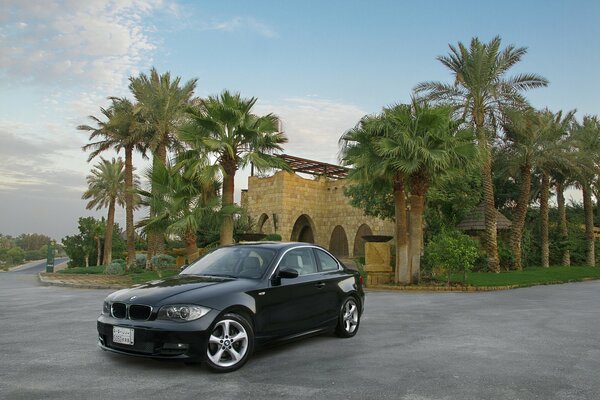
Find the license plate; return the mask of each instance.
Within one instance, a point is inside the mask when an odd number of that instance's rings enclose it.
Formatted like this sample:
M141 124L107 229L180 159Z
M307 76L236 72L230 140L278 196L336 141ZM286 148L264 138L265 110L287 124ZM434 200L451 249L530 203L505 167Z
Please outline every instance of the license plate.
M114 326L113 329L113 342L116 343L128 345L134 345L134 329Z

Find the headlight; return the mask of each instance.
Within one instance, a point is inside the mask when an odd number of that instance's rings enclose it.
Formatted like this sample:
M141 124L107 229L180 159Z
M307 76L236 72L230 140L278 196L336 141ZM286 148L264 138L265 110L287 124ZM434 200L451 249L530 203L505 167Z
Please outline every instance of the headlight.
M110 315L110 304L106 299L103 304L103 307L102 314L106 315Z
M192 321L200 318L208 313L210 309L203 307L195 305L180 304L178 305L170 305L164 306L160 308L158 314L157 319L162 320L169 320L181 322Z

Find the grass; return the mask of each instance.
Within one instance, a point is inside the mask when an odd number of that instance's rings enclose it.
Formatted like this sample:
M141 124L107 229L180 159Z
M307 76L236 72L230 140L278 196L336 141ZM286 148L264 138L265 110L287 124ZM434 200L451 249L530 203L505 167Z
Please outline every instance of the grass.
M181 271L178 269L167 269L160 272L160 277L158 271L150 271L144 270L140 272L133 272L121 274L116 276L126 276L130 277L133 284L138 284L158 279L169 277L177 274ZM56 272L58 273L63 274L84 274L103 275L105 272L105 266L93 266L89 267L79 267L67 268Z
M536 267L526 268L522 271L512 271L496 273L476 272L467 273L467 284L470 286L482 287L483 286L511 286L524 287L529 286L573 282L594 279L600 279L600 267L574 266L567 267L563 266L557 266L555 267L546 268ZM463 282L463 274L451 275L450 280L454 282Z

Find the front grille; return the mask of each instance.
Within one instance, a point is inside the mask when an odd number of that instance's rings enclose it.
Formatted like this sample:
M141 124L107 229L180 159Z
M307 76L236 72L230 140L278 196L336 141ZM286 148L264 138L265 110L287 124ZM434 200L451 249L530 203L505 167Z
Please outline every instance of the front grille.
M118 302L114 302L111 307L111 315L115 318L119 319L142 320L147 320L151 317L152 307L145 305L128 305L124 303Z
M111 309L111 313L114 318L122 319L126 318L127 312L127 308L126 304L122 303L115 302L114 304L113 302Z
M134 320L145 320L149 319L152 309L150 306L142 305L130 305L129 308L129 319Z

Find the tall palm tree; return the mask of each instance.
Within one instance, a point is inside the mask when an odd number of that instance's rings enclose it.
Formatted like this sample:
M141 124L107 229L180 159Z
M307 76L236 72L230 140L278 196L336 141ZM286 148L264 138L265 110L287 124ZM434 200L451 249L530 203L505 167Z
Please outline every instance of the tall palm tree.
M409 259L408 226L406 196L407 177L396 165L394 157L383 157L379 154L378 143L385 135L385 124L382 115L367 115L362 118L354 128L344 133L339 142L341 146L340 158L341 164L352 166L347 179L361 183L369 182L378 188L390 188L393 194L394 206L396 260L394 282L408 284L412 282Z
M565 170L569 167L568 146L566 140L568 129L573 117L574 110L563 117L561 112L554 114L548 110L538 111L531 108L523 110L514 109L505 111L505 117L504 128L507 145L503 153L503 159L512 175L517 175L519 183L519 195L517 201L515 217L511 229L511 247L516 269L522 270L522 252L521 245L526 215L530 204L531 178L534 170L539 171L541 176L540 206L541 216L541 224L542 266L549 267L548 212L548 202L550 187L550 179L555 171Z
M114 222L115 209L116 205L124 206L125 202L125 182L124 164L121 158L109 160L102 158L100 162L94 166L90 175L87 176L88 190L83 194L82 199L90 200L85 207L88 209L96 208L94 209L108 208L107 221L104 242L103 263L108 266L112 260L112 238Z
M414 100L411 104L396 106L384 109L383 114L387 127L385 135L377 144L378 152L383 157L395 157L396 166L408 179L410 186L410 247L411 282L418 282L420 275L420 260L423 244L423 216L425 208L425 199L432 180L444 174L453 167L465 168L476 158L472 141L472 132L465 130L458 130L458 123L452 119L452 108L443 106L431 107L427 104Z
M573 143L577 150L577 155L580 162L581 168L577 176L578 186L582 189L585 220L585 233L587 249L586 254L586 263L591 266L595 266L595 241L593 229L594 225L592 196L592 187L595 177L598 175L600 166L600 122L596 116L585 115L582 122L574 128L573 135Z
M212 180L205 180L194 174L186 174L186 169L158 163L148 172L148 180L152 182L153 193L141 191L144 200L143 204L154 207L158 212L141 221L139 225L151 230L158 228L163 230L168 234L173 234L181 238L185 242L188 261L193 261L198 255L197 242L197 230L210 218L216 216L216 208L218 204L217 194L220 187L220 182Z
M91 132L89 140L93 142L82 147L84 151L92 150L88 162L103 152L112 149L119 151L124 148L125 156L125 197L126 219L127 253L126 269L135 263L135 243L134 210L137 206L139 198L136 194L137 180L134 176L133 157L134 150L138 151L145 157L146 150L143 124L134 113L134 106L128 99L111 97L111 106L107 109L101 108L101 112L107 121L103 121L94 116L90 116L97 126L81 125L76 128L80 130Z
M180 86L181 78L172 79L170 73L159 74L156 69L152 68L149 76L143 73L136 77L130 77L129 88L137 102L135 110L146 123L145 128L149 135L147 146L153 154L153 164L158 163L165 165L167 161L167 154L170 149L176 149L180 147L175 133L182 121L185 109L189 106L196 86L197 79L193 79ZM159 231L150 231L148 237L148 259L158 251L162 250L163 240L163 233ZM151 207L150 214L154 216L158 211Z
M454 77L454 84L439 82L424 82L417 85L415 91L424 95L430 100L446 102L456 107L458 113L469 121L475 132L483 160L482 172L485 209L485 243L490 271L498 272L500 267L498 255L496 215L492 174L492 156L491 149L499 118L507 107L520 108L527 104L520 92L526 90L548 85L548 80L535 74L520 74L510 77L505 76L509 69L520 61L527 51L524 47L517 48L511 45L501 50L501 39L498 35L488 43L483 43L477 38L472 39L469 48L460 41L457 46L450 45L450 55L437 57L438 61L448 68Z
M420 274L420 257L423 241L423 216L425 205L425 198L432 179L441 175L451 168L460 164L467 165L474 156L471 133L457 130L458 125L452 118L452 110L448 107L431 107L413 100L412 104L403 104L384 109L380 116L363 118L356 128L348 132L342 138L343 142L342 158L345 163L355 166L349 177L360 181L377 180L386 180L394 187L397 223L396 231L397 249L397 280L403 283L417 282ZM410 183L410 244L406 240L406 216L404 198L404 182Z
M186 143L194 150L206 155L213 156L216 160L215 166L219 168L223 181L223 185L221 206L225 209L230 209L234 204L234 180L236 172L239 168L251 164L260 171L265 169L274 168L289 169L288 165L280 158L275 156L275 152L283 151L281 145L287 142L287 138L279 129L279 118L271 113L264 116L258 116L252 113L252 109L256 102L256 98L242 98L239 93L232 93L225 91L218 96L211 96L201 101L197 107L190 107L188 111L189 122L179 132L179 138ZM220 237L220 245L233 243L233 218L231 213L225 213L221 226Z

